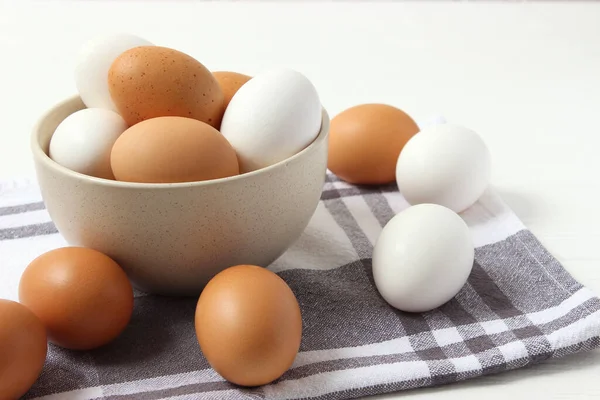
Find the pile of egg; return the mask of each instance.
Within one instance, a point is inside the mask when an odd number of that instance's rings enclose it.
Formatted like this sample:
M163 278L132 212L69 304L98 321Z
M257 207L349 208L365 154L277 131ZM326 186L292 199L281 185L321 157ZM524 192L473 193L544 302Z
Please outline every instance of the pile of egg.
M460 214L471 206L482 196L488 185L491 172L490 152L481 137L473 131L462 126L448 123L438 123L420 129L412 118L400 109L386 104L363 104L347 109L331 119L328 168L342 180L357 185L379 185L395 183L409 207L397 214L385 225L375 244L372 257L373 279L380 294L391 306L406 312L425 312L441 306L455 296L468 280L474 261L474 246L469 228Z
M271 68L253 77L230 71L210 71L192 56L171 48L157 46L140 37L128 34L114 34L93 39L85 44L79 55L74 75L77 90L86 108L69 115L56 129L49 144L49 157L66 168L90 176L121 181L145 183L169 183L201 181L228 177L260 169L287 159L310 144L321 130L322 108L316 89L303 74L287 68Z
M16 399L25 394L39 377L47 357L47 343L74 351L83 351L101 348L118 338L130 323L134 309L134 290L124 271L113 259L93 249L80 247L63 247L46 252L34 259L24 270L19 283L19 302L0 299L0 399ZM282 278L265 268L252 265L236 265L228 268L215 275L204 288L198 300L194 316L196 336L203 354L215 371L231 382L244 386L258 386L272 382L290 368L299 350L302 336L302 319L300 307L292 290Z
M58 127L51 140L49 155L58 163L77 172L101 178L144 183L164 183L198 181L236 175L277 163L306 147L318 134L321 124L321 105L315 88L301 73L287 69L272 69L252 77L230 72L209 72L202 64L182 52L156 46L133 35L114 35L89 42L82 51L75 75L79 94L87 108L68 116ZM372 256L372 277L381 296L391 306L405 312L425 312L441 306L455 296L465 284L474 262L474 247L470 231L460 214L475 203L486 189L490 176L490 153L479 135L465 127L443 123L420 129L408 114L388 104L361 104L341 112L331 120L327 168L345 182L356 185L387 185L395 182L409 206L386 223L375 244ZM121 267L111 258L90 248L66 247L44 253L28 264L19 284L19 303L0 299L0 355L0 398L15 398L25 393L40 375L46 357L47 341L70 350L87 350L104 346L117 338L128 326L134 307L133 289ZM194 319L199 346L210 365L228 381L243 386L256 386L271 383L290 368L298 352L302 336L302 318L299 304L290 287L276 274L260 266L240 265L225 269L210 280L198 299Z

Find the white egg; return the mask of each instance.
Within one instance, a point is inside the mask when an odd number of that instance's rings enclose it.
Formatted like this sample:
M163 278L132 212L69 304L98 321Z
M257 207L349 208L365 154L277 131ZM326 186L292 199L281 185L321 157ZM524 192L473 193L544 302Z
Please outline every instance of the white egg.
M409 204L433 203L445 206L459 213L471 206L479 199L487 187L489 182L491 171L490 152L480 136L471 130L458 125L448 124L435 124L425 128L410 139L406 144L400 154L396 167L396 180L400 191Z
M78 54L74 74L76 87L81 98L88 108L103 108L117 112L117 109L113 102L109 92L108 79L108 73L112 64L117 57L124 52L132 48L142 46L152 46L153 44L146 40L134 35L123 33L116 33L97 37L85 43Z
M112 147L117 139L128 127L123 118L113 111L97 108L89 108L75 112L63 120L56 129L51 139L49 147L49 156L57 163L67 168L80 173L101 178L114 179L110 164L110 155Z
M322 108L318 94L312 83L302 73L286 68L275 68L256 75L239 89L233 97L224 114L220 130L237 152L242 172L247 172L266 167L286 159L299 152L311 143L319 133L322 120Z
M432 203L412 206L396 215L386 224L375 245L372 261L373 276L377 288L381 295L391 306L406 312L424 312L439 307L454 297L465 284L471 271L474 260L474 247L469 228L459 215L447 208Z

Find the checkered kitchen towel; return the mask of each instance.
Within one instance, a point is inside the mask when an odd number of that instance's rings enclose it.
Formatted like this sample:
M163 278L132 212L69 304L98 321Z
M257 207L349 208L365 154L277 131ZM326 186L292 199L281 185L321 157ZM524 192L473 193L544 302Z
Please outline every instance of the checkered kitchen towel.
M87 352L74 352L51 346L43 374L25 398L53 395L50 399L328 399L347 399L367 395L448 383L525 366L548 359L598 347L600 340L600 300L572 278L492 191L488 191L479 202L462 215L470 227L476 244L476 261L468 283L454 299L440 308L424 314L410 314L397 311L386 304L375 289L371 275L371 255L374 243L382 228L391 217L408 206L394 185L374 188L355 187L328 175L321 201L311 222L298 242L270 267L286 280L296 294L302 309L304 328L301 350L292 368L274 384L254 389L241 389L226 382L209 367L197 344L194 327L195 299L169 298L137 294L131 324L117 340L104 348ZM0 296L16 299L19 274L36 255L65 244L50 221L34 183L5 184L0 193Z

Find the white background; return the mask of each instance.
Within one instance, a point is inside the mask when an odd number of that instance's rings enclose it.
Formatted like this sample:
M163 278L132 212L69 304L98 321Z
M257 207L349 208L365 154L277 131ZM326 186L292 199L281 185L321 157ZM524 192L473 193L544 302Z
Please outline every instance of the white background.
M491 149L494 163L493 183L513 210L575 277L600 294L600 178L599 138L600 90L600 3L493 3L436 2L417 3L300 2L228 3L177 1L36 1L1 1L0 12L0 179L32 174L28 144L30 129L43 112L59 100L76 93L72 76L74 56L83 42L97 34L119 30L140 35L157 44L172 47L191 54L212 70L231 70L252 74L272 65L285 65L305 73L318 88L322 101L332 116L350 106L367 102L385 102L397 106L418 119L441 113L450 121L468 126L481 134ZM600 396L600 353L596 352L554 361L526 370L515 371L440 388L411 391L396 398L487 399L574 399Z

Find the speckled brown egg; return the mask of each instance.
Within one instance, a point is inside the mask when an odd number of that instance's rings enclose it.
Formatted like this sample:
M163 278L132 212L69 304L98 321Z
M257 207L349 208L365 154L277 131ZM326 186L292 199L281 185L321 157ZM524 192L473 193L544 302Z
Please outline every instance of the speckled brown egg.
M141 122L131 127L121 134L113 146L111 154L111 168L116 179L122 181L148 183L168 183L200 181L227 177L240 174L236 152L224 136L212 126L194 119L181 117L158 117Z
M77 350L88 350L107 344L119 336L128 324L133 311L133 289L125 273L117 263L107 256L93 249L78 247L65 247L52 250L39 256L30 263L22 275L19 286L19 300L33 312L43 323L47 329L49 341L61 347Z
M395 181L396 164L401 151L410 138L414 136L420 129L412 118L402 110L387 104L362 104L348 109L338 114L331 120L329 140L328 161L328 168L342 180L355 184L387 184Z
M17 399L24 395L36 381L42 370L47 352L46 330L39 318L31 311L23 305L13 301L0 299L0 399Z
M235 93L247 82L251 79L251 77L240 73L228 71L214 71L213 74L220 86L224 94L224 109L226 109Z
M285 281L276 274L264 268L250 265L238 265L224 270L211 279L202 292L197 305L195 317L195 327L199 344L204 355L213 369L230 382L244 386L257 386L267 384L280 377L292 364L298 352L301 341L302 329L302 320L299 305L292 291Z
M126 51L116 58L109 71L108 78L110 95L119 112L130 126L147 119L164 116L177 116L193 118L215 127L219 126L224 110L223 106L224 96L217 80L205 66L189 55L173 49L156 46L139 46Z

